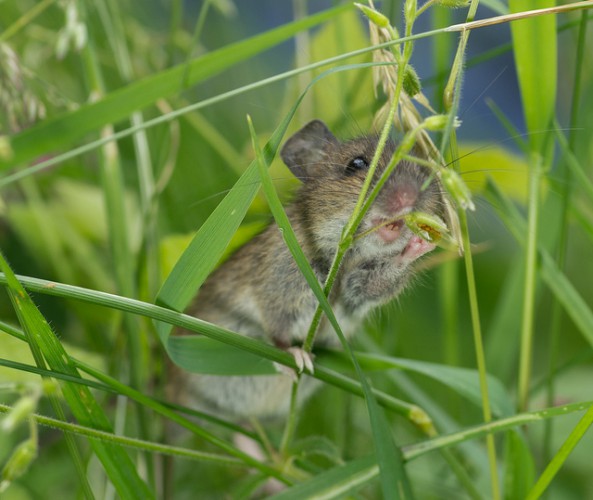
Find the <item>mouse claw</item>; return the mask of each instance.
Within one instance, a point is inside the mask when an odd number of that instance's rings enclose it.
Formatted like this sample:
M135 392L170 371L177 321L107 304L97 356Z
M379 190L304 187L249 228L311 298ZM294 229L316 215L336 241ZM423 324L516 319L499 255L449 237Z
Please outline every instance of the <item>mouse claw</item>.
M302 373L306 370L310 373L314 373L314 368L312 360L312 354L305 351L299 347L291 347L284 350L292 355L297 366L296 370L281 364L274 363L276 370L281 373L290 377L293 382L298 381L298 375Z
M306 351L299 347L291 347L286 350L293 355L297 368L298 374L302 373L306 369L310 374L314 373L314 368L312 360L312 354Z

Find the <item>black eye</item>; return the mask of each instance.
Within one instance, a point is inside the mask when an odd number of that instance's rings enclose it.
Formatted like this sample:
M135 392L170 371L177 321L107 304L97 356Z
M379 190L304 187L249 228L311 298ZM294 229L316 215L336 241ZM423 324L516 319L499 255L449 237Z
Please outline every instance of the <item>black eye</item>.
M364 158L360 157L356 157L349 162L346 168L346 174L351 175L358 171L368 168L368 163Z

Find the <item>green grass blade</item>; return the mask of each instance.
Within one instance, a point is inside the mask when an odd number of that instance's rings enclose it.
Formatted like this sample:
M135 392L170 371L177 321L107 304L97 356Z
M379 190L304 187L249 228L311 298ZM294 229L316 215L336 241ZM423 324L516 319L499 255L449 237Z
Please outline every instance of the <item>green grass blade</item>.
M275 190L268 170L266 161L258 147L254 129L250 119L249 123L253 146L256 152L262 184L265 193L273 215L287 245L300 270L314 293L327 317L352 361L363 389L371 423L374 444L380 471L380 476L384 498L388 499L411 498L412 494L407 476L404 469L401 452L395 445L391 432L384 414L380 409L367 381L343 334L322 287L299 244L285 211Z
M54 333L0 253L0 266L5 276L8 286L8 291L22 326L28 338L29 343L34 353L37 351L43 357L35 356L38 365L45 360L51 369L70 375L79 377L78 371L70 362L68 356ZM97 456L103 465L108 476L122 498L135 498L142 499L155 497L141 478L126 452L118 445L92 440L90 442ZM87 387L67 382L61 385L64 396L74 415L81 425L111 431L111 424Z
M529 500L536 500L541 496L567 458L589 428L593 423L593 406L591 406L575 427L556 455L548 465L526 498Z
M558 267L551 255L544 248L539 248L541 271L541 276L558 301L562 304L566 312L575 324L588 343L593 346L593 312L566 276ZM506 225L514 236L521 244L525 244L525 221L517 209L497 187L494 183L488 182L485 191L487 196L497 208Z
M506 499L516 499L525 498L533 484L535 476L535 467L534 460L524 435L519 430L510 430L506 435L504 490Z
M35 414L31 417L38 423L45 426L63 431L65 433L91 438L98 439L105 442L112 442L128 448L171 456L176 456L188 459L221 464L227 466L244 466L244 464L236 458L231 456L205 452L174 446L118 435L108 432L67 422L42 415ZM11 407L0 403L0 414L9 412Z
M540 133L548 128L554 115L554 109L556 98L557 68L557 50L556 17L551 15L522 20L511 23L511 29L514 53L525 118L529 134L530 150L535 151L541 151L545 138L545 134ZM555 0L509 0L509 9L512 13L555 6Z
M317 475L312 479L308 481L292 487L272 497L273 500L300 500L305 498L319 500L326 500L343 498L348 495L356 493L357 490L377 477L379 470L375 462L375 458L371 456L356 460L340 466L332 468Z
M400 369L415 372L429 377L444 384L471 401L479 407L482 403L478 374L476 370L402 358L396 358L378 354L356 353L357 358L366 369L376 369L380 370L393 369ZM511 400L502 383L494 377L489 374L488 379L489 394L493 411L498 416L507 416L514 413ZM325 359L321 355L319 359Z
M591 406L592 401L585 401L554 407L549 407L541 410L514 415L510 417L471 427L466 427L460 431L426 440L418 443L402 447L405 460L409 461L432 451L460 444L472 439L477 439L486 435L515 428L537 422L541 422L546 419L554 418L586 410Z
M525 271L518 385L518 409L525 410L528 404L532 360L534 325L538 231L540 208L539 195L541 179L545 168L551 161L551 149L548 140L549 133L542 133L549 130L554 114L556 99L557 67L557 49L556 20L555 16L541 16L519 21L511 23L511 30L515 60L529 140L530 156L527 242L525 246ZM510 13L555 6L554 0L509 0Z
M197 291L218 262L244 217L260 186L257 161L253 161L249 167L202 226L171 272L158 294L156 302L175 310L184 310L195 296ZM305 94L302 94L290 111L284 118L264 148L264 154L268 162L272 161L291 120ZM159 323L156 328L163 342L167 347L168 335L172 329L169 325Z
M11 144L14 154L10 160L0 159L0 171L34 159L43 154L59 150L72 144L90 132L98 130L106 124L115 124L125 119L135 111L142 109L152 104L157 100L177 93L183 90L182 84L193 85L288 39L298 32L334 18L337 14L351 8L347 3L271 30L267 32L227 46L199 57L187 64L182 64L145 78L108 94L98 102L85 105L74 111L42 122L18 134L11 139Z
M564 308L565 311L572 320L583 335L588 343L593 347L593 312L586 302L567 277L561 270L558 265L549 253L540 249L541 269L541 276L547 285Z
M224 329L190 316L152 304L104 292L23 276L18 276L19 281L29 290L38 293L65 298L69 298L113 309L141 315L151 319L168 323L207 336L220 342L234 346L292 368L297 369L293 356L271 345ZM373 389L372 391L379 403L384 407L404 416L418 424L414 417L424 418L424 415L418 407L392 397L380 391ZM323 366L318 366L314 376L319 379L356 395L362 396L363 392L359 383L352 379ZM0 272L0 284L7 284L6 276Z

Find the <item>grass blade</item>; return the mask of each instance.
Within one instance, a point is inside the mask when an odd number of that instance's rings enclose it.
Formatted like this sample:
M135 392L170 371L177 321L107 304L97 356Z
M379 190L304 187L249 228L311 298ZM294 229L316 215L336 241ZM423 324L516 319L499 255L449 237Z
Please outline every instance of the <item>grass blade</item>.
M504 480L505 488L505 498L512 499L517 498L525 498L533 484L535 475L535 467L534 460L524 435L519 430L512 430L506 433L505 474Z
M158 304L180 311L185 309L207 277L217 264L244 217L260 186L257 161L253 161L249 167L202 226L175 266L160 290L156 300ZM272 161L291 120L305 94L302 94L280 124L264 148L264 154L268 162ZM157 331L166 348L171 327L160 322L157 326ZM178 342L185 342L182 338Z
M541 179L545 168L551 161L552 156L547 134L537 133L543 130L548 130L553 118L556 99L557 65L557 51L556 20L554 16L538 16L540 17L513 22L511 28L516 67L529 139L530 156L527 243L525 247L525 270L518 389L518 409L525 410L528 405L532 358L534 325L538 231L540 208L539 194ZM554 0L508 0L511 13L544 8L556 5Z
M558 452L546 468L526 498L529 500L536 500L541 496L556 474L585 433L593 423L593 406L591 406L573 430Z
M480 407L482 402L477 370L401 358L396 358L378 354L356 353L356 357L366 369L377 369L381 370L392 369L398 369L415 372L431 378L442 383ZM488 379L489 394L493 411L497 416L508 416L513 414L511 399L500 381L489 374ZM321 355L319 359L325 359Z
M51 369L76 377L81 377L69 360L68 356L54 333L0 253L0 266L5 276L8 286L8 291L38 365L43 369L45 360ZM120 495L125 498L154 498L153 494L138 474L128 455L120 446L91 439L90 442L110 479ZM88 387L82 385L66 382L61 385L66 400L74 415L81 425L111 431L111 425L100 406L96 401Z
M43 154L59 150L72 144L89 132L95 131L107 124L115 124L125 119L134 112L154 103L157 99L170 96L185 89L182 84L193 85L288 39L300 31L334 18L337 14L350 8L346 3L339 6L285 25L248 39L232 44L199 57L187 64L182 64L148 77L112 92L96 103L85 105L74 111L43 122L18 134L11 139L11 146L14 154L10 160L0 158L0 171L32 160Z
M367 381L350 347L343 334L322 287L301 248L273 185L265 160L257 145L257 139L250 119L248 119L253 144L258 162L263 188L271 210L286 243L298 266L318 300L329 321L332 325L344 348L350 357L362 386L369 414L373 435L374 444L380 471L380 476L384 498L388 499L411 498L412 494L408 479L403 466L401 451L396 447L384 414L379 407Z
M593 346L593 312L586 302L566 276L560 269L547 250L539 248L539 252L541 268L541 276L558 301L562 304L566 312L575 324L588 343ZM485 193L497 208L503 220L513 235L521 244L525 244L525 220L515 207L497 187L494 183L488 182Z
M358 489L377 477L379 470L373 456L352 461L348 463L328 470L317 475L312 479L288 489L281 493L270 497L274 500L299 500L305 498L319 500L326 500L342 498L347 495L355 493Z

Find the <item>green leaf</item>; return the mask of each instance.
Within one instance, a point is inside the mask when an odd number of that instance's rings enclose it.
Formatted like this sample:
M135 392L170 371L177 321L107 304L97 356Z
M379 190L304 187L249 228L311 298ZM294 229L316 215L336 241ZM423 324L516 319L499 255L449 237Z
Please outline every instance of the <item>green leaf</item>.
M573 450L593 423L593 406L591 406L572 431L566 440L541 475L532 489L527 496L527 500L537 500L543 493Z
M46 320L37 308L0 253L0 269L5 275L8 286L8 292L20 322L23 328L37 364L40 368L44 368L46 362L52 370L80 378L78 371L71 363L67 354ZM128 455L121 446L92 439L90 444L104 467L107 474L122 498L155 498L139 475ZM65 382L61 386L66 401L80 424L97 429L112 431L111 424L87 386Z
M373 456L355 460L344 465L333 468L317 475L313 478L298 485L292 487L272 497L273 500L300 500L305 498L311 500L327 500L340 498L344 498L346 495L355 493L358 489L367 484L377 477L379 471Z
M257 161L253 161L248 168L198 231L187 249L182 255L158 293L156 303L178 311L184 310L195 296L198 290L222 256L244 217L260 186ZM305 94L302 94L290 111L284 118L264 148L264 154L268 163L272 161L291 120ZM168 343L172 325L157 323L157 332L166 349L169 351ZM189 342L188 337L176 340L177 343Z
M540 249L541 269L541 276L556 298L563 306L565 311L572 320L583 335L586 341L593 347L593 313L591 309L567 277L560 269L555 261L547 251Z
M545 137L543 131L549 129L554 113L556 94L557 72L557 49L556 16L547 15L535 17L510 23L511 29L515 62L521 93L524 113L532 151L540 151ZM513 13L555 6L554 0L509 0L509 11Z
M240 348L222 343L207 337L190 336L186 337L173 337L168 338L168 353L178 366L192 372L216 375L261 375L278 373L270 361L255 354L250 353Z
M533 484L535 479L535 466L532 454L527 442L523 433L514 429L506 432L506 441L504 491L504 498L509 500L525 498Z
M545 283L553 293L589 344L593 347L593 312L586 302L563 272L558 267L554 260L545 248L538 248L541 269L540 274ZM516 208L494 182L489 181L485 190L486 196L498 210L503 220L513 235L521 244L525 244L525 220Z
M478 374L476 370L402 358L396 358L378 354L362 353L355 354L364 368L377 370L400 369L422 374L442 383L481 408L482 402ZM499 416L508 416L514 414L512 402L502 383L492 375L488 375L489 396L493 412ZM325 360L328 354L319 354L319 360ZM329 355L329 359L335 359L336 353Z
M57 151L71 145L89 132L96 131L107 124L115 124L125 119L135 111L145 108L159 99L173 95L192 85L205 80L225 70L237 63L245 60L288 39L297 33L333 18L338 14L350 8L349 4L344 4L304 18L236 43L224 47L196 58L188 64L182 64L148 77L112 92L99 101L82 106L76 110L45 121L14 136L10 142L14 154L9 160L0 158L0 171L30 161L43 154Z

